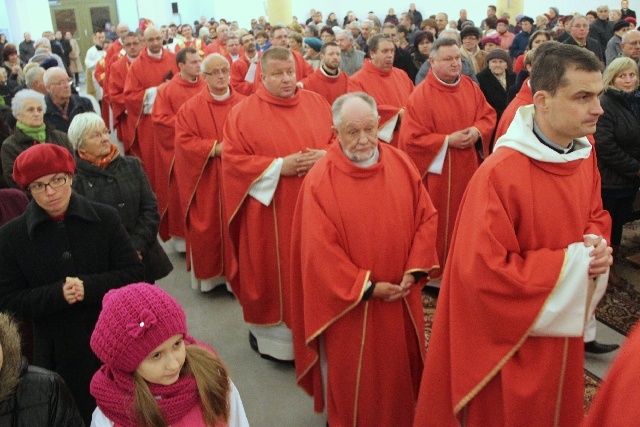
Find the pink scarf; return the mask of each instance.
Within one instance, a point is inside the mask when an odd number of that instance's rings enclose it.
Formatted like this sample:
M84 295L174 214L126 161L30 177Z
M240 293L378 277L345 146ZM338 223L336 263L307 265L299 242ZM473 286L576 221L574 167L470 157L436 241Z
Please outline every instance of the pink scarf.
M138 427L137 416L134 410L134 382L132 374L112 369L104 364L99 371L93 376L90 387L90 392L96 399L98 407L110 420L125 427ZM151 393L158 398L157 402L164 418L170 425L178 422L200 402L195 378L191 375L182 375L174 384L167 386L148 383ZM198 344L192 337L188 336L185 339L185 345Z

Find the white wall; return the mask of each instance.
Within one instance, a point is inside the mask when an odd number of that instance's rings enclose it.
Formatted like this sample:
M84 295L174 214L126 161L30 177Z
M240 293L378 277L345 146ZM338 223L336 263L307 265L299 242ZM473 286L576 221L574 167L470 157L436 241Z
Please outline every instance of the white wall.
M48 1L46 0L30 0L26 2L23 0L4 0L0 2L0 28L4 28L9 30L9 35L8 39L13 43L17 45L22 41L24 32L30 32L33 40L39 39L43 31L52 30L53 26ZM5 14L3 9L7 9Z

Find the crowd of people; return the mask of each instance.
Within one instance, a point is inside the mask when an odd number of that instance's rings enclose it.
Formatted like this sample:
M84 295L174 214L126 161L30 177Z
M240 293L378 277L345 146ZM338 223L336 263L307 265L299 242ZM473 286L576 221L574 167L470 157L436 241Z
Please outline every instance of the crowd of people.
M52 411L68 425L248 425L242 403L228 372L212 348L188 335L183 308L154 284L174 268L157 238L185 253L192 289L206 292L223 285L239 300L248 329L248 345L265 359L295 366L297 383L314 398L314 410L326 413L328 425L499 425L515 425L534 416L541 425L579 426L583 419L583 355L615 352L619 345L597 342L594 310L609 285L620 285L613 264L640 185L640 32L627 0L616 10L604 5L591 12L563 14L555 7L536 17L501 13L491 4L477 26L462 9L456 21L443 12L424 16L413 3L398 17L392 8L381 21L372 11L362 20L351 10L340 23L335 14L311 10L307 20L271 25L262 15L245 28L234 21L201 18L192 25L157 25L143 18L134 32L125 22L96 31L83 63L71 31L46 32L34 42L28 32L18 47L1 39L0 105L0 219L0 308L15 318L0 316L0 388L0 419L39 420ZM631 385L616 386L622 368L617 368L588 416L598 425L615 424L615 414L605 419L606 402L629 391ZM51 389L57 403L30 414L9 401L37 386ZM434 325L426 353L422 292L439 296ZM632 420L638 410L631 404L616 414ZM84 64L87 96L77 94ZM37 375L28 362L45 369Z

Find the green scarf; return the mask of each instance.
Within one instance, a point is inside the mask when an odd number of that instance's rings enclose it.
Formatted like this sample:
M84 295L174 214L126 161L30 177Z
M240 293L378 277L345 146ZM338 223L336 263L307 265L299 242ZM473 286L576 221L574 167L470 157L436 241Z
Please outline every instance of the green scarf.
M24 124L18 121L15 126L28 136L41 143L44 143L46 139L46 128L45 123L38 127L31 127Z

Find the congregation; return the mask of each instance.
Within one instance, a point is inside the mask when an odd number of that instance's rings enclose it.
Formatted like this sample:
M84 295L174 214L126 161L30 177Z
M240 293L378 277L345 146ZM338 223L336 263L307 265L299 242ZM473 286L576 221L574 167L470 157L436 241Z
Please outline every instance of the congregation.
M327 425L403 426L496 425L621 425L640 416L634 404L613 411L607 403L637 391L637 385L623 380L638 349L636 332L588 414L584 414L583 355L612 353L619 345L597 341L595 311L607 288L621 284L615 268L624 225L630 221L640 185L640 29L627 0L617 10L603 4L594 11L564 12L553 6L536 17L500 13L494 4L473 21L462 8L456 21L446 13L421 13L413 2L398 17L392 8L382 20L373 11L362 17L350 10L342 20L313 8L307 18L276 24L259 15L246 28L237 21L202 17L192 24L155 23L142 18L135 29L123 22L98 29L83 59L72 29L48 31L35 41L28 32L17 46L0 37L0 397L0 425L46 425L137 426L248 425L240 395L216 350L187 333L188 310L154 284L174 268L159 240L183 253L192 291L205 293L222 286L239 301L246 324L247 346L267 360L295 368L297 384L313 398L313 411L325 414ZM438 295L433 331L426 343L422 295Z

